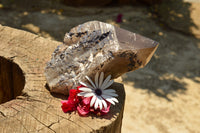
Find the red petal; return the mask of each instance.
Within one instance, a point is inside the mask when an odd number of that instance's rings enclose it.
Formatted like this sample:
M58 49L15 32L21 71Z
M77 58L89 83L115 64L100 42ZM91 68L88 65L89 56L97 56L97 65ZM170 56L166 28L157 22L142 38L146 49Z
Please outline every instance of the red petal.
M87 98L83 98L82 102L83 102L84 105L89 105L92 97L85 97Z
M99 107L97 110L91 109L89 110L92 112L96 114L97 115L106 115L109 111L111 104L112 103L107 102L107 106L108 104L107 109L104 108L100 111Z
M86 116L90 111L91 110L87 107L83 107L79 106L77 108L79 115L84 116Z
M100 111L102 116L103 115L104 115L108 113L111 105L112 104L107 102L107 106L108 104L107 109L104 108Z
M86 97L88 98L83 98L81 103L80 103L78 107L77 105L77 108L79 115L84 116L86 116L90 111L90 105L91 97Z
M68 101L72 104L75 104L75 106L78 102L77 93L79 92L75 89L71 89L69 93Z
M61 103L63 104L68 102L68 100L62 100Z
M64 113L76 110L76 105L75 104L71 104L69 100L63 100L62 102L61 100L62 106L61 105L63 112L66 112Z
M69 99L73 99L76 98L77 94L77 90L75 89L71 89L69 93L68 101Z

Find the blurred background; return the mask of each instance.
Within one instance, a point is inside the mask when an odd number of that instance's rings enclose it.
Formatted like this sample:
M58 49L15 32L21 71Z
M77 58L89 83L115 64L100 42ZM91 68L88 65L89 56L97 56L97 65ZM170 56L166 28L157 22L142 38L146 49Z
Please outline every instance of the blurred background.
M141 69L125 74L117 80L125 85L126 99L124 115L122 129L122 133L173 133L177 132L186 133L200 133L200 117L200 0L0 0L0 24L2 25L24 30L37 34L43 37L62 42L65 33L69 31L73 27L85 22L92 20L97 20L109 23L114 25L142 35L158 41L160 45L150 62L145 68Z

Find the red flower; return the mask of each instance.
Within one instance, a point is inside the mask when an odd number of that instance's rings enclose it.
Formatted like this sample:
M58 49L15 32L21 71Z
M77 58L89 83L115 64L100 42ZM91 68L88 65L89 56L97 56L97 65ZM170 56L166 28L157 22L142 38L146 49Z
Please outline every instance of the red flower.
M76 95L81 92L79 89L81 87L85 87L83 86L78 86L77 89L72 89L70 90L68 100L65 100L61 101L62 105L63 106L61 106L64 113L69 112L77 110L79 114L79 115L84 116L85 116L91 112L92 112L98 115L104 115L108 113L111 105L112 104L106 101L108 106L107 105L107 109L103 108L101 111L100 108L94 109L94 106L90 107L90 104L92 97L88 97L78 96Z
M76 105L71 103L69 100L63 100L62 102L61 100L62 106L61 105L63 112L66 112L64 113L69 112L76 110Z
M88 98L83 98L83 99L77 108L79 115L84 116L86 116L90 111L90 105L91 97L86 97Z
M77 93L78 95L79 91L75 89L71 89L69 93L68 101L69 99L70 103L75 104L79 103L78 102Z
M79 101L78 96L77 98L77 94L79 91L75 89L71 89L69 93L69 95L68 100L65 100L61 101L62 105L61 107L62 107L63 112L64 112L67 113L65 112L75 111L78 103Z

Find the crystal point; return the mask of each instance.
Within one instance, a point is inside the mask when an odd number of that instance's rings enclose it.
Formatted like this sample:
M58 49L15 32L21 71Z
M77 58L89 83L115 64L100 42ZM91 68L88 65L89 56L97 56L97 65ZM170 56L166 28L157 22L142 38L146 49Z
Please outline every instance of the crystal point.
M86 81L85 76L89 77L94 81L95 74L98 72L104 72L104 77L111 75L113 79L118 77L127 72L132 71L145 66L149 62L151 58L158 46L157 42L150 39L142 36L138 34L113 26L113 25L97 21L92 21L85 23L71 29L69 33L66 33L64 39L64 43L58 46L52 55L52 59L47 63L45 70L46 79L51 91L66 94L68 94L68 90L75 87L79 84L79 81Z

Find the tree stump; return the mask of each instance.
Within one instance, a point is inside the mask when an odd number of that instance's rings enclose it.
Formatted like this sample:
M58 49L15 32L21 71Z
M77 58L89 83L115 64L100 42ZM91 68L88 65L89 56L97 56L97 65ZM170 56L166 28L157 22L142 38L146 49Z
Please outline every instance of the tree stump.
M116 106L111 106L110 112L104 116L89 115L88 117L80 117L77 112L65 113L62 110L60 101L68 97L58 94L54 94L49 92L46 86L46 80L44 74L44 69L48 60L50 60L52 52L61 43L55 41L49 40L27 32L3 26L0 25L0 95L0 133L9 133L18 132L22 133L31 132L51 133L52 132L65 133L69 132L80 133L94 132L111 133L117 133L121 132L121 127L124 107L125 95L123 84L115 83L111 87L115 89L119 96L118 98L119 102Z

